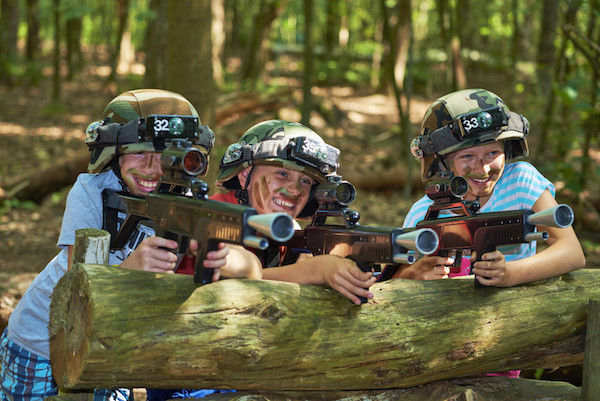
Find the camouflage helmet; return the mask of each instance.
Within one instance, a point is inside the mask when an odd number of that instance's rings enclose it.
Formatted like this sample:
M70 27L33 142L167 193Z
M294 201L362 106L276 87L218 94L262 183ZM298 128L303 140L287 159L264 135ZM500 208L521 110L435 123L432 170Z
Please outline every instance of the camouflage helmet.
M438 171L447 169L444 159L449 154L456 151L496 141L504 141L506 160L527 156L529 152L526 137L529 132L529 123L525 117L509 110L507 106L501 98L492 92L482 89L466 89L454 92L439 98L430 105L423 118L420 135L411 142L411 151L415 157L421 160L421 174L423 181L433 178Z
M278 166L297 171L307 175L314 179L319 183L325 181L328 174L334 173L339 166L339 159L340 151L336 148L325 143L319 135L307 127L299 123L280 120L270 120L256 124L245 132L238 141L229 146L220 162L219 173L216 183L221 188L232 190L242 190L237 175L248 167L256 165L269 165ZM309 201L299 217L311 216L316 208L316 202L311 194Z
M158 115L169 116L175 115L192 117L191 121L196 120L196 132L191 138L192 144L208 155L214 143L214 133L207 127L201 126L197 112L193 105L180 94L160 89L140 89L123 92L109 102L103 113L103 120L91 123L86 130L86 140L91 152L91 157L87 172L98 173L110 168L119 155L129 153L152 152L158 152L164 149L166 139L160 140L140 136L130 140L122 140L117 132L116 138L102 138L104 132L101 127L107 127L112 124L126 127L129 123L136 126L131 131L142 130L137 124L150 116Z

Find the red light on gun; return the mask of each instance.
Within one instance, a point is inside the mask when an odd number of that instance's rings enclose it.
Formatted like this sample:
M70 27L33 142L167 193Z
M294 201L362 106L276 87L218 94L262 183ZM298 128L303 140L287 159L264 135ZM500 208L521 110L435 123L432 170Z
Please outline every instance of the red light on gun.
M206 159L202 153L198 150L191 150L187 151L183 158L182 165L185 172L191 175L195 175L202 174L206 169Z

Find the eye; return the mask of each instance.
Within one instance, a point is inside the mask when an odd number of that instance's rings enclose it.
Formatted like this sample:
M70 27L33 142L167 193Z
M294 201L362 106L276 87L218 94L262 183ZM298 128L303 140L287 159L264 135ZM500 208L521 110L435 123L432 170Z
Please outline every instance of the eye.
M300 181L301 185L306 186L312 187L312 186L314 182L311 178L307 177L304 177L300 179Z
M277 175L283 178L287 178L289 175L287 171L285 170L278 170L276 171L276 175Z

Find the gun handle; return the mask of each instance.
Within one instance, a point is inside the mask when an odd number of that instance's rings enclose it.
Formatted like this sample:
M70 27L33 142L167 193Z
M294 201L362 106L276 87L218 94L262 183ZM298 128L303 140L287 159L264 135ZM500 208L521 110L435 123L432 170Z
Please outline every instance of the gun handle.
M349 257L348 257L349 259L354 260L358 267L364 272L369 272L372 270L372 266L368 263L355 260L353 258ZM365 297L359 296L358 297L360 300L361 304L367 303L368 301L369 300Z
M218 241L212 239L205 241L199 241L199 247L198 252L195 263L194 270L194 282L202 284L208 284L213 282L212 278L214 273L214 270L210 268L206 268L203 266L203 262L206 258L207 253L211 251L218 250Z
M491 247L485 247L487 248L475 249L476 253L476 259L474 263L472 260L471 263L471 270L473 267L475 262L483 260L482 259L482 255L486 253L494 250L496 249L492 246L490 250L489 248ZM477 280L477 276L475 276L474 279L474 287L479 288L488 287ZM481 276L485 279L489 277L485 277Z

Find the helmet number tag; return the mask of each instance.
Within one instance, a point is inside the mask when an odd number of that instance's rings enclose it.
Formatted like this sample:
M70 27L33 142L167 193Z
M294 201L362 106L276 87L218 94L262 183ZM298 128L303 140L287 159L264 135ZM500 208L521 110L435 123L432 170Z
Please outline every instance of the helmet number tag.
M194 116L172 115L150 115L147 119L145 138L150 140L159 139L166 140L182 138L193 140L199 137L198 131L199 123L198 118Z
M460 130L459 134L461 138L466 138L471 137L480 132L499 129L507 124L508 117L501 105L496 107L490 108L462 115L457 118L457 122Z

